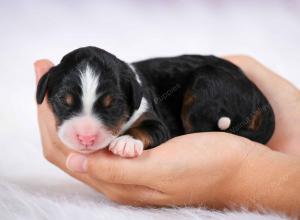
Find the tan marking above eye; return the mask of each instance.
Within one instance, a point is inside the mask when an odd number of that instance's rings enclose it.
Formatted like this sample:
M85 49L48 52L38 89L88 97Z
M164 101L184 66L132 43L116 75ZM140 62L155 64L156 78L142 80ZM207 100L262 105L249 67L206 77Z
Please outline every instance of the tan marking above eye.
M73 105L74 101L74 99L72 95L69 94L65 96L65 100L66 104L70 106Z
M108 95L104 97L103 102L103 106L105 107L109 107L111 104L113 99L112 96Z

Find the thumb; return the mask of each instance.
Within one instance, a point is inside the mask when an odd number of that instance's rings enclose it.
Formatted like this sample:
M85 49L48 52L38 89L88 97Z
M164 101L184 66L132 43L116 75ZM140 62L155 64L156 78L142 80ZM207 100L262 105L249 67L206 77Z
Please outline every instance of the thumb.
M36 75L36 84L37 84L42 76L53 66L55 65L50 61L46 59L40 59L42 60L37 60L34 64L34 68Z
M142 185L147 185L151 183L151 179L154 179L153 176L155 173L156 168L154 167L156 163L151 159L151 152L145 151L142 156L135 158L128 159L113 155L112 153L106 150L102 150L98 152L88 156L75 153L70 154L66 162L67 168L71 170L76 172L87 173L93 178L103 181L113 183L125 184Z

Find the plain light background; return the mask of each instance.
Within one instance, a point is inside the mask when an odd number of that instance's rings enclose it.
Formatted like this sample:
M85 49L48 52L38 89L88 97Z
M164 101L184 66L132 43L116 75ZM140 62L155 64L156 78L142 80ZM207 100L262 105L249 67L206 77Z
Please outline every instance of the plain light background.
M217 55L236 54L248 54L256 58L281 75L300 87L299 67L300 63L300 1L294 0L272 0L260 1L218 0L202 1L180 0L160 0L145 1L141 0L105 1L54 0L50 1L26 0L21 1L0 1L0 116L0 182L12 183L33 192L43 192L48 190L53 195L78 193L83 197L99 197L93 191L70 178L49 163L42 157L42 153L37 126L34 95L35 91L33 65L34 60L47 57L57 64L62 56L72 50L82 46L94 45L107 50L128 62L156 56L170 56L190 53L195 54L213 54Z

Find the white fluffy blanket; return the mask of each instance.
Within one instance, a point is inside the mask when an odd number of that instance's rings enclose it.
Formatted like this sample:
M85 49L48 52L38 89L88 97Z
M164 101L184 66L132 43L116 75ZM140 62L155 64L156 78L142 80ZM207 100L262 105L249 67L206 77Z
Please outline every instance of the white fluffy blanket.
M284 219L274 214L263 215L241 211L232 212L228 211L220 212L196 208L145 209L122 206L112 203L91 189L68 176L46 161L42 156L41 146L37 126L34 97L34 76L32 64L35 59L47 57L56 62L67 52L81 46L96 45L114 53L124 60L130 61L153 56L175 55L184 53L219 54L244 53L253 55L298 85L300 85L299 71L300 41L299 1L250 1L246 3L237 0L223 1L182 1L178 0L170 1L58 1L0 1L0 101L0 220L25 219L112 219L264 219Z
M249 213L245 211L226 212L210 211L198 208L163 208L158 209L150 208L138 208L118 205L108 201L98 194L87 189L78 192L80 185L71 183L52 186L46 186L38 185L33 188L22 183L22 189L14 184L10 183L1 183L0 188L1 192L0 197L0 219L25 219L36 220L45 219L50 220L57 219L64 220L73 219L105 220L109 219L113 220L128 219L137 219L152 220L165 219L163 220L173 219L188 220L193 219L197 220L216 219L225 220L254 219L263 220L272 219L276 220L285 219L284 217L277 216L269 214L262 215L255 213Z

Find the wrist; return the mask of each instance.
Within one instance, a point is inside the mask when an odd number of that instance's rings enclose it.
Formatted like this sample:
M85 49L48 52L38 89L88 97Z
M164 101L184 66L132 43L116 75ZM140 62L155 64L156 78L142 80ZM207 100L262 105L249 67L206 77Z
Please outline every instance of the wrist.
M300 185L300 159L296 157L286 155L269 149L259 144L258 143L254 150L249 153L241 164L240 170L232 180L230 188L227 195L227 206L233 205L237 205L252 209L259 209L272 210L286 213L292 215L299 215L300 205L300 199L299 195Z

